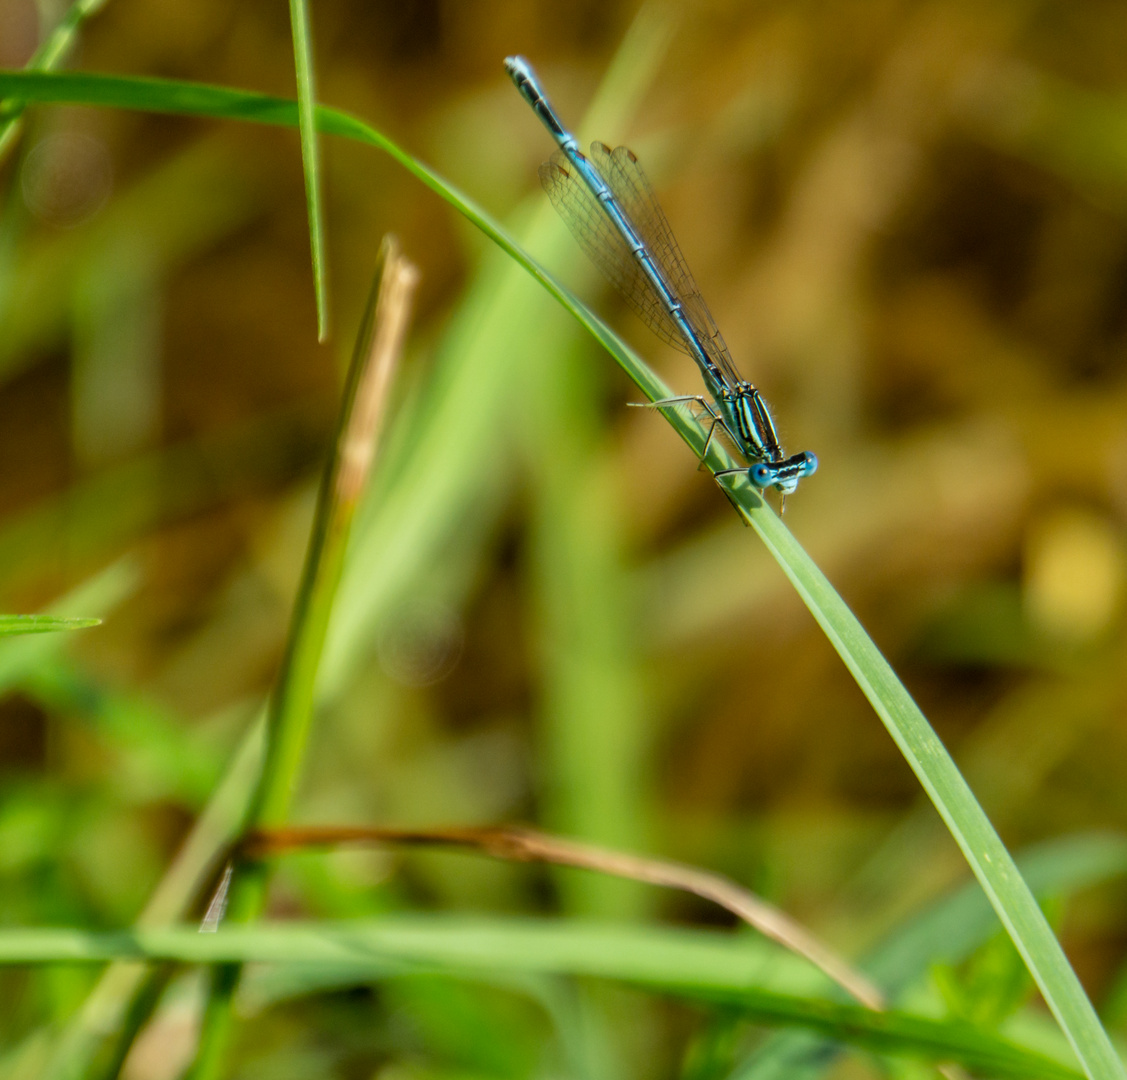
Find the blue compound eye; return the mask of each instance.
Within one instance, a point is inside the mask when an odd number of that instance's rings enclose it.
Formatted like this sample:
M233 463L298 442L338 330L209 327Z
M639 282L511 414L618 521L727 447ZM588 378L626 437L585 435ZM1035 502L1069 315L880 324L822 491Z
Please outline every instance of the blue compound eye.
M763 463L759 463L749 470L749 476L752 482L756 487L763 488L769 487L775 481L775 470Z
M802 476L809 476L816 472L819 464L817 456L811 452L804 452L803 457L805 462Z

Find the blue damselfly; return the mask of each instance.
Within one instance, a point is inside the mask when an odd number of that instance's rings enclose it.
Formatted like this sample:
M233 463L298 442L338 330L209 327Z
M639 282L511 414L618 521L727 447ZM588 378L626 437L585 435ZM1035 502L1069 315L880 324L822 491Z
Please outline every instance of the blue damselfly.
M643 321L662 339L690 355L699 366L711 400L695 395L665 399L655 406L697 401L711 419L710 439L719 426L750 465L746 468L717 471L716 476L744 472L757 488L774 487L785 496L795 490L799 480L814 473L819 462L810 451L785 457L773 419L760 391L737 372L725 343L690 272L668 222L635 155L623 145L614 150L599 142L592 144L590 158L582 153L576 138L564 128L526 59L511 56L504 62L510 77L561 148L538 172L544 189L587 255L611 281Z

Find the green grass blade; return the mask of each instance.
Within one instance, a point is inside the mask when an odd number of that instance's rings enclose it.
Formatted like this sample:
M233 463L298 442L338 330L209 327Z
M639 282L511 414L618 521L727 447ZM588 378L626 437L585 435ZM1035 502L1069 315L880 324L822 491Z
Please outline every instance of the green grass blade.
M214 876L219 860L235 838L246 816L261 765L265 731L265 714L256 719L234 754L227 771L211 795L137 921L137 925L150 928L166 926L185 917L205 883ZM162 967L139 969L136 964L124 961L112 963L103 973L81 1007L58 1034L41 1075L44 1080L65 1080L86 1075L104 1040L112 1040L111 1060L122 1061L147 1016L143 1006L155 1006L154 991L165 983Z
M94 618L49 616L51 615L0 615L0 636L43 633L87 628L100 625L102 619Z
M894 1003L902 992L925 976L932 964L958 964L993 936L999 928L996 917L977 883L972 882L926 908L883 939L857 966L880 986ZM1067 897L1085 888L1127 876L1127 838L1116 834L1098 833L1064 837L1026 850L1018 857L1019 870L1037 897ZM791 1080L812 1080L826 1070L825 1041L809 1034L790 1031L776 1034L761 1044L732 1073L729 1080L767 1080L783 1076Z
M318 339L323 342L328 337L328 299L326 250L319 145L317 131L310 14L306 0L290 0L290 15L294 49L296 79L298 98L299 128L307 207L318 322Z
M892 669L848 607L783 524L758 497L744 489L732 494L768 547L847 666L920 781L959 846L1090 1077L1121 1077L1126 1074L1093 1008L1029 888L941 741Z
M723 485L735 504L760 535L825 632L905 756L952 833L1090 1077L1109 1078L1127 1075L1081 986L1016 866L937 736L873 642L815 564L753 489L727 477ZM18 96L27 100L76 102L296 125L298 109L293 102L215 87L156 80L86 75L49 75L19 72L0 74L0 95ZM652 401L669 394L663 383L574 297L531 259L487 215L438 176L367 125L337 110L318 108L319 129L378 146L463 213L556 297L604 346ZM665 416L678 432L698 453L704 446L704 433L690 416L672 409ZM727 468L730 463L719 447L710 449L709 465Z
M355 515L375 454L374 446L382 425L384 407L407 327L417 271L400 256L394 242L386 239L368 304L356 341L334 436L334 450L324 470L310 538L282 663L268 711L266 748L261 776L245 822L247 828L284 822L305 755L313 715L317 674ZM214 971L195 1062L189 1075L201 1079L216 1075L227 1047L232 1019L231 1005L241 972L237 965L223 965ZM266 901L267 866L250 860L240 866L231 889L229 916L234 922L257 919Z
M400 255L394 242L385 239L380 264L357 337L334 439L334 452L324 473L304 570L293 614L293 623L271 711L270 732L262 787L257 797L250 824L272 826L284 822L302 761L314 704L315 686L326 635L343 570L351 528L375 454L374 446L382 427L387 388L395 374L418 272ZM378 347L385 333L393 333L391 343Z
M102 7L107 0L74 0L70 7L29 59L26 66L27 70L40 71L49 71L55 68L70 52L82 23ZM4 157L18 131L18 123L24 107L22 101L0 101L0 162Z
M997 922L980 889L972 883L934 904L885 938L859 966L891 994L896 994L927 971L930 963L958 963L997 931ZM1127 836L1107 833L1089 833L1052 840L1021 852L1016 861L1024 879L1037 897L1068 897L1080 890L1127 876Z
M102 8L107 0L74 0L70 7L34 53L27 66L29 70L49 71L54 69L68 54L74 43L77 33L83 22Z
M170 80L77 73L51 73L0 71L0 96L18 96L27 101L93 105L223 119L233 119L290 127L298 125L297 103L267 95L201 84ZM346 137L381 149L419 180L442 197L516 261L555 298L562 303L607 350L651 400L671 395L667 386L569 291L528 255L492 217L450 183L374 129L344 112L318 105L316 112L319 131ZM680 410L667 410L667 419L696 451L704 446L705 437L699 425Z
M204 963L349 964L357 975L369 963L372 978L383 978L401 966L421 970L584 976L619 981L684 998L726 1004L753 1021L804 1028L878 1052L918 1056L933 1061L956 1061L988 1075L1072 1080L1079 1074L1063 1065L959 1021L938 1020L896 1012L881 1013L773 988L769 982L774 965L760 942L718 932L665 930L595 923L389 915L376 922L231 927L216 934L199 934L193 927L98 934L66 929L33 929L0 931L0 963L91 962L126 959Z
M122 559L108 567L53 603L52 607L61 612L69 610L101 610L106 614L120 604L136 590L140 576L137 567L131 559ZM7 693L31 677L35 670L58 656L59 652L67 647L70 639L65 635L36 635L12 636L0 641L0 693Z

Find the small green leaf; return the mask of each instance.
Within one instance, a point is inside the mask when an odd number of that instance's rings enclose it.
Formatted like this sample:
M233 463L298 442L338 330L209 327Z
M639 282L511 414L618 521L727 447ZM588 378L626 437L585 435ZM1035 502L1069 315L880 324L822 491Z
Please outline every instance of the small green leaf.
M89 628L100 624L102 620L97 618L69 617L62 617L46 615L0 615L0 635L17 635L41 633Z

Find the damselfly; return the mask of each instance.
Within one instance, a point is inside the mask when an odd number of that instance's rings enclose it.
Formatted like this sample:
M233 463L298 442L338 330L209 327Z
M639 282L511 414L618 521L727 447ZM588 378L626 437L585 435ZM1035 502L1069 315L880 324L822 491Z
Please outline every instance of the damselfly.
M795 490L799 480L814 473L818 463L815 454L806 451L786 458L771 414L758 389L738 374L729 352L691 274L667 220L635 155L623 145L612 151L601 142L592 143L590 159L581 152L576 138L565 129L527 61L520 56L507 58L504 65L516 86L561 148L539 170L542 185L584 251L615 286L640 317L661 338L692 357L700 367L711 401L697 395L666 399L655 406L697 401L711 418L713 433L719 426L750 464L746 469L722 470L715 474L745 473L758 488L774 487L785 496Z

